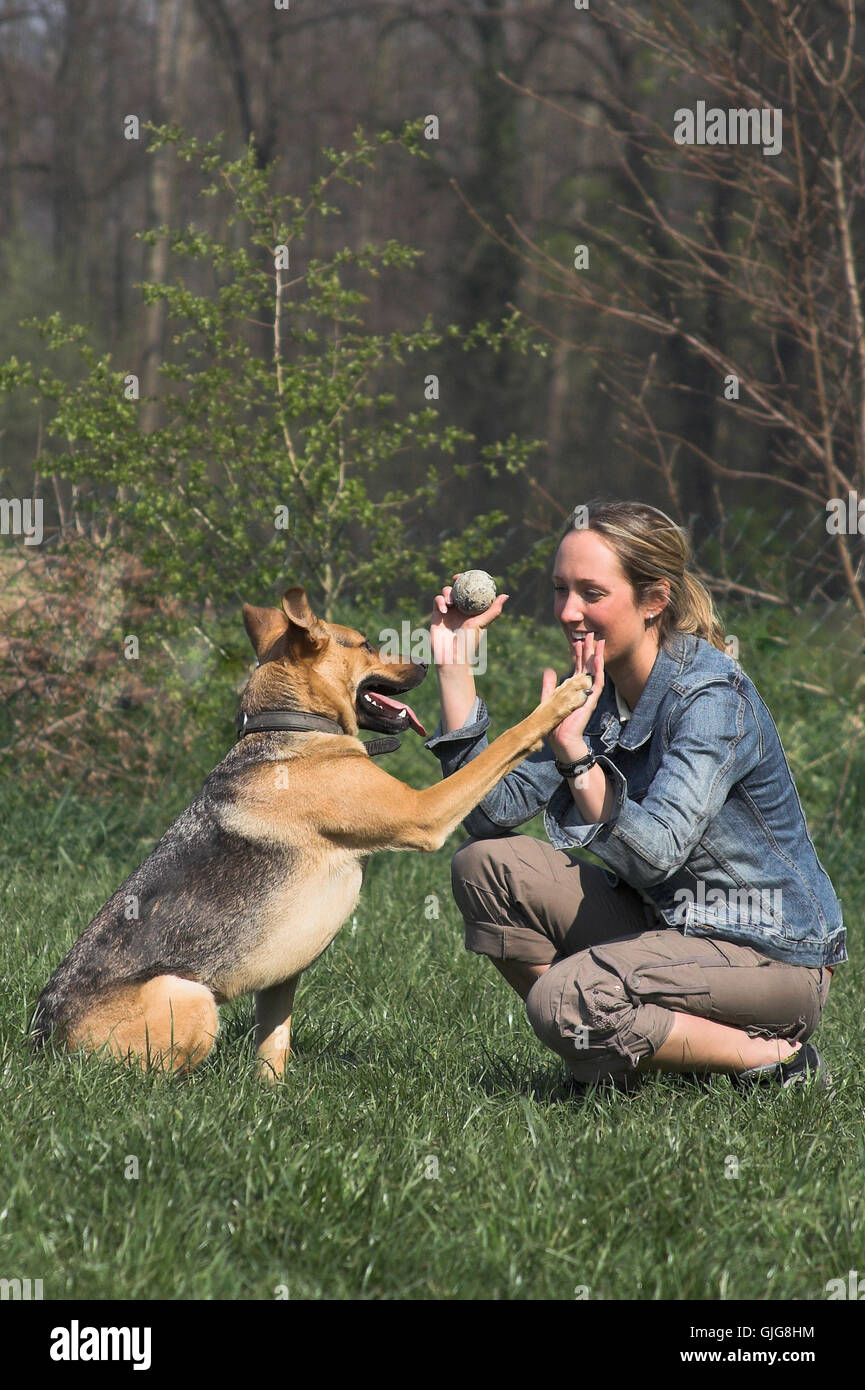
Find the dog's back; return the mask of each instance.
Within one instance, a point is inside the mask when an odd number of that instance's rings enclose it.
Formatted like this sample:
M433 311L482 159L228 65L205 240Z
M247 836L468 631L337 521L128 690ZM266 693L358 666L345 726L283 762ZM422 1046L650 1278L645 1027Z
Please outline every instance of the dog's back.
M69 1034L96 997L168 974L201 982L210 986L218 1003L225 997L218 984L255 947L262 907L276 880L284 884L292 878L292 850L283 844L252 839L231 826L244 766L256 760L251 749L239 745L214 769L195 798L174 821L145 860L122 883L89 924L49 980L37 1002L31 1029L35 1048L42 1047L51 1033Z

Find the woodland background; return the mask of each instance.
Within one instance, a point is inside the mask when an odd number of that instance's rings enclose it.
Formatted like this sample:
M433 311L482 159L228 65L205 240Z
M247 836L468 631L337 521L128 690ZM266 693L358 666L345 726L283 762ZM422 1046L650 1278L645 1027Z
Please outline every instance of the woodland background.
M352 465L370 508L392 508L393 565L369 549L365 515L341 513L350 543L334 562L332 529L314 554L289 545L278 573L306 585L327 617L353 604L421 622L452 568L485 565L513 595L508 613L535 621L547 611L550 544L572 507L593 494L633 497L658 505L692 530L698 571L711 588L746 669L782 655L791 689L803 691L796 727L829 700L843 747L836 784L859 735L865 636L865 536L827 533L827 499L865 496L865 348L862 270L865 176L865 29L848 0L712 0L702 5L601 3L580 10L565 0L431 0L428 4L295 0L286 11L265 0L7 0L0 4L0 358L13 364L0 379L0 493L45 498L47 534L40 548L3 536L3 754L69 758L96 779L120 747L123 711L142 710L173 671L179 696L227 662L237 683L245 660L237 606L278 594L274 571L255 571L261 532L225 537L207 508L229 502L210 441L202 435L196 459L161 477L156 462L171 415L163 389L173 363L188 394L168 297L145 297L138 285L179 285L170 238L136 236L149 227L197 228L232 251L245 245L219 198L204 202L190 168L168 144L148 153L145 123L180 127L203 142L221 134L225 159L250 155L278 192L302 197L328 166L323 149L349 150L358 126L370 136L436 116L438 139L419 138L423 159L386 143L357 186L340 186L337 217L312 216L302 235L302 267L332 261L344 248L397 241L419 251L414 265L366 280L364 319L379 334L408 334L429 320L455 327L399 370L384 362L366 380L408 412L430 407L423 388L430 371L439 377L438 422L461 435L445 466L408 444L374 467L349 460L329 482L331 502ZM136 445L123 466L96 466L104 413L73 438L38 375L48 361L79 382L82 368L56 324L85 324L95 353L140 380ZM672 113L699 100L720 106L781 107L785 144L775 158L754 147L677 147ZM130 497L143 496L155 525L157 485L176 502L196 480L195 467L210 480L188 527L159 515L159 546L142 553L144 503L130 522ZM119 659L121 636L154 625L157 674ZM245 345L264 360L273 355L273 314L247 315ZM219 277L204 256L190 270L191 293L213 296ZM496 330L515 322L534 342L517 350ZM55 315L53 347L23 322ZM181 571L189 555L201 579L186 593ZM239 453L236 474L252 487L257 469ZM143 123L139 141L123 138L130 112ZM817 638L831 649L832 672L813 654ZM182 658L169 638L172 621L185 633ZM412 568L425 545L439 565ZM574 269L576 246L588 247L589 267ZM297 343L281 345L287 371ZM466 337L478 348L467 367Z

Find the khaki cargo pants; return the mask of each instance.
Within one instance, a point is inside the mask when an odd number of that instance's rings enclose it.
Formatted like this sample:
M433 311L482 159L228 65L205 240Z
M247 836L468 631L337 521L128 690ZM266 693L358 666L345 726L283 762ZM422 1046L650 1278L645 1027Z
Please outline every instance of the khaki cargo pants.
M468 840L452 857L453 892L465 922L466 949L498 959L550 965L526 997L527 1016L539 1039L564 1058L577 1081L590 1082L606 1077L626 1086L639 1060L656 1052L671 1032L674 1012L685 1012L738 1027L751 1036L806 1041L819 1024L831 980L829 969L791 965L765 956L754 948L713 938L687 936L678 928L668 926L629 884L610 886L603 871L528 835L507 834L500 837Z

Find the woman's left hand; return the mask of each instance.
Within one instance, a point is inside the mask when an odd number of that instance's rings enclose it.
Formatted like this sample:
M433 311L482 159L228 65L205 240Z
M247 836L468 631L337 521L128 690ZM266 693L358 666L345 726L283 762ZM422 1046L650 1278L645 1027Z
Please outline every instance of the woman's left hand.
M593 684L584 705L567 716L547 737L547 742L555 757L562 762L573 761L586 754L587 748L583 738L584 731L599 700L604 684L604 639L599 640L596 645L594 636L590 635L582 646L583 650L578 649L573 674L585 672L592 676ZM541 701L548 699L557 687L557 674L552 668L544 668Z

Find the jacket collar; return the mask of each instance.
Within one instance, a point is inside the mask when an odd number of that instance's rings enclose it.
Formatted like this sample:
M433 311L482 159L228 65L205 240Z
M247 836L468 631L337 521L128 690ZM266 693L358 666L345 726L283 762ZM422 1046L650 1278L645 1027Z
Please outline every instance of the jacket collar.
M627 750L636 749L646 741L655 728L661 703L670 688L693 658L696 651L697 639L687 634L674 634L670 639L672 650L668 651L662 644L639 700L626 722L621 719L617 703L615 687L608 676L596 713L595 723L605 749L616 745Z

